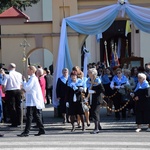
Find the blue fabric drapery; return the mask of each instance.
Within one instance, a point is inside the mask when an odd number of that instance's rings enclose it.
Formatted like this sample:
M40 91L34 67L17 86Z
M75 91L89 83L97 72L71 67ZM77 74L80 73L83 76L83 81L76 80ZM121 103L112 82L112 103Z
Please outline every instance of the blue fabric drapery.
M118 0L118 3L108 6L95 10L84 13L69 17L63 19L62 23L60 39L60 43L58 52L58 56L54 73L54 77L53 88L54 86L53 95L53 103L54 107L57 107L58 103L55 92L57 79L61 76L62 68L67 67L70 71L72 67L72 63L70 55L69 50L67 35L67 25L71 27L74 30L79 33L89 35L95 35L100 34L105 31L109 28L116 18L117 16L124 17L125 13L126 13L135 25L142 31L150 33L150 9L137 6L129 4L127 0L123 4Z
M137 6L131 5L126 5L126 6L125 10L130 19L131 19L136 26L136 27L145 32L150 33L150 9Z
M95 35L103 32L109 28L116 18L118 14L120 6L120 4L116 4L114 5L108 6L100 9L88 12L82 14L76 15L72 17L69 17L65 19L67 23L71 28L77 32L82 33L80 34Z

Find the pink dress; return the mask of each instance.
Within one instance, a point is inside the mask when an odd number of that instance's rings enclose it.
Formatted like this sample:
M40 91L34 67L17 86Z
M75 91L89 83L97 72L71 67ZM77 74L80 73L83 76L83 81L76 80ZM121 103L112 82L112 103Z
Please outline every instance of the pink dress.
M46 103L46 96L45 98L46 92L45 90L46 86L46 82L44 76L40 76L39 79L39 81L41 88L43 96L44 103Z
M2 91L2 86L0 84L0 97L5 97L5 95Z

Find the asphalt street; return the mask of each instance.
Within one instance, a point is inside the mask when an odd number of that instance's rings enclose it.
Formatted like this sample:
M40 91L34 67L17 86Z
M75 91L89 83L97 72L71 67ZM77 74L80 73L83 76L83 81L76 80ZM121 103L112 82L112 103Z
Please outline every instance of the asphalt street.
M135 132L136 126L135 121L135 117L133 116L124 120L120 120L118 121L114 120L114 112L111 117L106 115L106 107L101 108L101 114L100 112L101 119L101 123L102 129L99 134L90 134L94 127L94 125L91 121L91 126L86 128L84 132L80 129L76 128L75 132L71 132L71 123L62 124L62 118L54 117L54 109L51 105L47 105L43 111L44 123L46 134L38 137L34 136L38 131L37 129L31 127L30 137L17 137L17 134L19 134L23 131L20 127L14 128L9 128L8 125L10 124L2 123L0 126L0 133L4 133L4 137L0 137L0 150L22 150L26 149L35 150L70 150L74 149L83 150L121 150L150 150L150 133L146 132L147 126L144 125L142 128L142 132L138 133Z

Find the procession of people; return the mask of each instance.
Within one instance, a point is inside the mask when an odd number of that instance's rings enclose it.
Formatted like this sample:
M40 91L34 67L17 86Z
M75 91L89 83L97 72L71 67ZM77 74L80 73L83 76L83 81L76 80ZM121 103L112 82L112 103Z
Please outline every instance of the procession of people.
M67 123L71 123L72 128L70 132L75 132L77 128L81 128L83 132L94 122L94 128L91 134L98 134L102 128L100 122L100 111L101 105L104 105L104 102L107 110L107 115L112 117L114 112L115 122L121 119L125 120L133 114L135 117L135 121L137 125L136 133L142 131L141 124L147 124L148 126L147 131L150 131L150 87L149 83L150 77L149 70L150 72L150 65L145 66L148 68L135 67L131 69L124 69L119 66L114 69L106 67L99 63L88 64L88 74L86 77L79 66L74 66L69 74L69 68L63 68L62 73L58 79L56 89L51 89L56 91L56 94L63 120L62 119L63 124ZM0 109L3 114L0 118L5 122L10 123L9 127L19 127L21 124L21 102L24 96L26 107L26 123L24 131L17 136L21 137L25 137L29 136L31 125L33 118L35 119L37 128L39 128L39 132L34 136L39 136L45 134L42 111L46 104L48 105L52 102L52 98L50 93L46 93L52 88L52 82L53 78L49 70L45 70L40 66L28 66L27 68L28 78L25 77L20 73L16 71L16 64L10 63L8 67L8 72L6 73L1 67L0 74L0 83L1 87L0 96L1 105ZM4 136L0 133L0 137Z

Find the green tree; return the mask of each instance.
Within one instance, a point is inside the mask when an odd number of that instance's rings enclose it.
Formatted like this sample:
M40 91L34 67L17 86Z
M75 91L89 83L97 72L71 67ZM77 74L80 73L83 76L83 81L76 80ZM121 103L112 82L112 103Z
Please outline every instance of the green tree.
M23 11L21 10L26 10L26 7L31 7L33 3L34 4L35 4L39 2L41 0L0 0L0 13L1 13L5 10L13 6L14 6L20 10Z

